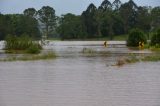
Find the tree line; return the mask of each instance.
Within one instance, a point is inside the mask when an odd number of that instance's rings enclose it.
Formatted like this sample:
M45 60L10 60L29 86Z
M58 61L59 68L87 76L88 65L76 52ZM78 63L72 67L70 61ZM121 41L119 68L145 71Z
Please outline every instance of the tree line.
M60 37L62 39L75 39L98 38L107 37L113 40L114 36L128 34L128 32L132 29L137 28L142 30L147 34L159 28L160 26L160 6L154 7L154 8L146 6L139 6L135 4L133 0L129 0L128 2L124 3L123 3L119 0L115 0L112 4L109 0L104 0L99 7L97 7L93 4L91 3L87 8L85 11L83 11L81 15L77 15L70 13L68 13L59 17L55 15L55 9L49 6L44 6L39 10L37 10L33 8L29 8L24 10L23 14L8 14L6 15L0 14L0 40L4 39L6 35L11 34L17 36L21 36L25 33L34 38L39 38L44 37L46 38L56 36Z

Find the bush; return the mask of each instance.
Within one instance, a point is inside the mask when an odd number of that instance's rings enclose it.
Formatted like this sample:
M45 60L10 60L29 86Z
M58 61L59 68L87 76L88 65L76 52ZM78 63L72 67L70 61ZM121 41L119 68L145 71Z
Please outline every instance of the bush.
M14 52L12 53L22 53L27 51L27 53L33 53L31 54L39 53L42 48L41 45L40 45L37 43L33 42L33 41L30 37L26 35L22 35L21 37L14 36L12 35L8 35L6 38L5 48L6 52L10 53Z
M153 46L160 47L160 29L158 29L156 33L154 33L151 39L151 46Z
M36 44L32 44L27 50L26 52L32 54L36 54L40 53L40 49L38 45Z
M127 41L127 46L135 47L139 46L139 42L143 42L146 43L147 42L147 38L146 37L142 31L138 29L135 29L131 30L131 32L129 34Z
M23 50L30 47L32 44L32 39L27 36L28 35L23 35L20 37L18 37L14 35L8 35L5 40L6 41L5 48L5 49L10 50L10 49L15 50Z

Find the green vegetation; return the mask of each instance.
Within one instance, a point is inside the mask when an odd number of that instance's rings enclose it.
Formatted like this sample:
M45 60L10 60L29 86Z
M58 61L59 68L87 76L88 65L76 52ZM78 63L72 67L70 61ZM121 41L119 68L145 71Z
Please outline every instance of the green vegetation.
M25 55L17 57L16 56L8 58L2 59L0 59L0 61L27 61L40 60L46 60L56 58L56 54L52 52L48 52L50 53L36 55L31 54L29 55Z
M118 41L126 41L127 39L127 35L115 35L113 39L113 40Z
M154 46L151 46L148 48L152 51L156 52L160 52L160 47L158 46L159 47Z
M86 38L87 33L85 31L84 27L82 23L82 21L79 16L78 18L76 15L69 13L67 14L62 16L59 20L60 25L58 26L57 30L60 35L61 35L61 38L62 40L67 39L82 39Z
M12 14L4 15L0 14L0 40L4 40L5 39L7 35L17 35L18 37L23 36L24 33L28 35L28 36L33 38L36 39L40 39L41 37L40 31L38 27L38 20L37 20L34 18L30 17L20 14Z
M154 33L151 39L151 46L155 46L156 48L160 48L160 29L158 29L156 33Z
M9 34L13 35L22 36L24 32L25 33L31 37L35 39L39 39L43 38L54 37L59 38L63 40L82 39L82 40L87 39L96 39L107 38L110 40L116 39L118 35L120 38L124 38L123 35L127 35L130 30L134 28L137 28L142 30L148 37L149 39L149 33L151 33L158 29L158 28L160 24L159 18L160 6L155 7L139 6L135 4L133 0L129 0L128 2L123 3L119 0L115 0L112 4L109 0L104 0L99 7L96 7L92 2L83 12L81 15L77 15L70 13L65 14L59 17L55 15L55 9L49 6L44 6L39 10L37 10L33 8L29 8L24 10L23 14L5 14L7 15L0 14L0 40L4 40L7 35Z
M128 63L134 63L140 60L139 57L138 59L136 55L131 53L129 56L130 57L125 59L125 61Z
M160 55L159 54L155 54L155 55L140 57L135 55L131 55L131 57L125 58L125 57L117 60L116 64L112 66L123 66L124 64L133 63L140 62L141 61L145 62L146 61L150 62L148 61L153 62L160 61Z
M144 49L148 49L154 51L155 54L154 54L150 56L137 57L136 55L132 55L128 58L122 58L118 60L117 61L116 66L121 66L127 63L134 63L140 61L160 61L160 54L159 56L160 48L160 29L159 29L155 32L151 38L151 42L149 43L150 42L146 42L146 38L143 33L143 32L137 29L135 29L131 31L128 38L127 43L128 46L135 47L139 46L139 42L143 42L146 43L143 48Z
M117 60L116 64L112 66L123 66L125 64L131 63L135 63L141 60L135 56L137 55L131 54L130 55L130 56L126 58L127 57L123 57Z
M152 56L147 56L143 58L142 57L142 61L160 61L160 55L154 55Z
M42 48L38 43L34 42L31 38L26 35L22 35L21 37L14 36L12 35L8 35L6 38L5 49L7 53L28 53L35 54L40 53L40 51Z
M146 43L143 48L148 48L154 51L160 51L160 28L155 34L154 32L159 28L160 22L159 20L160 6L155 7L139 6L136 5L133 0L129 0L128 2L123 3L119 0L115 0L112 4L109 0L104 0L98 8L92 2L81 15L77 15L70 13L65 14L59 17L55 15L55 9L49 6L43 6L39 11L33 8L29 8L24 10L23 14L0 14L0 40L6 40L5 49L6 53L25 53L36 54L40 53L42 47L37 43L33 41L41 38L48 39L55 39L51 37L54 37L63 40L104 40L102 41L111 40L127 40L127 45L133 47L138 47L140 42ZM27 60L46 59L52 57L56 57L52 54L45 55L33 55L30 57L14 57L8 60ZM134 58L118 60L117 64L120 65L126 63L130 63L135 62L140 60L135 57ZM92 49L85 48L81 51L84 53L95 53ZM155 57L147 57L141 60L156 60ZM145 35L147 35L148 39L151 38L151 43L147 43ZM151 32L154 34L150 36ZM130 29L132 31L129 33Z
M147 41L146 37L145 36L141 30L137 29L135 29L131 30L131 32L129 34L127 41L127 46L136 47L140 46L139 45L139 42L143 42L146 43Z
M108 37L101 37L99 38L84 38L86 39L82 38L76 39L77 38L73 39L65 39L63 40L70 41L107 41L111 39ZM111 40L118 41L126 41L127 37L127 35L115 35L113 39ZM59 39L48 39L51 40L61 40Z
M37 44L33 44L28 48L27 47L26 52L32 54L36 54L40 53L41 48L42 47Z
M151 38L151 42L147 44L145 44L145 48L149 49L156 52L160 52L160 29L159 29L155 32L154 32Z
M43 29L42 27L43 35L44 36L47 38L48 38L49 34L54 31L56 24L56 20L55 11L52 7L48 6L44 6L39 10L37 12L37 16L39 17L38 20L43 24L41 25L45 27Z

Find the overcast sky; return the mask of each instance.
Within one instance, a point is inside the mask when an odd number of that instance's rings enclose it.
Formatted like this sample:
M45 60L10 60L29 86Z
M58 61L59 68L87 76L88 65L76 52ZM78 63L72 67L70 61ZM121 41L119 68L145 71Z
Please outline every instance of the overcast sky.
M93 3L98 7L101 3L104 0L0 0L0 12L4 14L19 13L23 13L24 9L31 7L36 8L37 10L41 8L42 6L46 6L48 5L52 7L56 10L56 15L59 15L67 13L73 13L78 15L82 13L82 11L86 10L87 6L91 3ZM134 0L137 5L140 6L160 6L160 0ZM127 0L121 0L123 3L129 1ZM115 0L110 0L110 2L112 2Z

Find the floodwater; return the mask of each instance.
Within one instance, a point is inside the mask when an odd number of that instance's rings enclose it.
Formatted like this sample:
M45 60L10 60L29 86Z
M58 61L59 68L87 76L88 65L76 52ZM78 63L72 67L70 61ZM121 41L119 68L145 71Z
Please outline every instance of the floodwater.
M103 47L103 41L95 42L84 42L80 41L66 42L68 41L60 42L56 42L50 42L47 46L43 47L48 51L55 51L58 56L56 59L49 60L31 61L0 62L0 106L160 106L160 62L141 62L132 64L128 64L121 67L116 66L112 66L116 61L119 58L128 56L130 53L138 55L147 55L152 52L145 50L136 50L130 49L125 46L125 42L109 42L108 48ZM0 56L4 57L3 51L1 51ZM85 50L89 50L93 52L85 52Z

